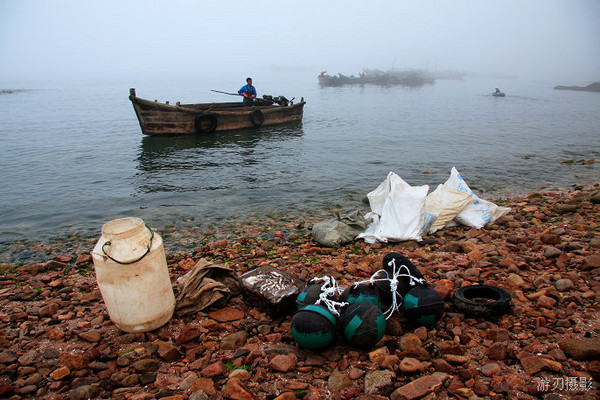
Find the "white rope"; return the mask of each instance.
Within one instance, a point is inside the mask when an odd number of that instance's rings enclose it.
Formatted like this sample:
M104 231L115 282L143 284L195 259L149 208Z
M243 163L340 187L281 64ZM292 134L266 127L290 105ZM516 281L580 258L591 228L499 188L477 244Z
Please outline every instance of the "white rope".
M388 266L392 267L392 277L390 278L387 270L383 269L377 271L367 280L354 283L355 287L363 283L368 283L373 284L379 281L390 281L390 290L392 297L392 304L389 309L384 312L386 319L390 318L394 311L399 311L403 301L402 296L397 292L398 282L400 277L405 277L409 278L409 285L414 286L418 283L423 284L427 283L424 278L418 278L412 275L408 266L402 264L396 271L395 259L393 258L388 264ZM386 278L377 278L381 272L385 273ZM406 270L406 274L400 273L404 269Z
M314 304L323 304L334 315L339 317L340 315L338 308L348 305L350 303L344 302L336 302L330 298L333 297L337 294L341 294L342 291L335 279L333 277L325 276L324 277L314 278L310 281L313 282L324 281L324 283L321 287L321 292L318 299Z

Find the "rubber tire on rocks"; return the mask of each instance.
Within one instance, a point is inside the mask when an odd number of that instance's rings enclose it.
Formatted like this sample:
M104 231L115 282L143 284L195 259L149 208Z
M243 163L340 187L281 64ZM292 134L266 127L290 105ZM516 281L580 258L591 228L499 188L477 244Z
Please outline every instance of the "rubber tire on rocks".
M201 134L211 133L215 131L218 125L217 116L213 113L203 113L205 114L200 114L196 116L195 121L195 127L196 133ZM204 126L207 121L208 123L208 127Z
M487 285L472 285L458 288L454 293L452 299L453 305L461 312L473 316L478 316L489 317L498 316L510 311L512 304L512 300L510 294L503 289L495 286Z
M256 109L250 112L250 120L252 124L255 127L261 127L264 121L264 114L259 110Z

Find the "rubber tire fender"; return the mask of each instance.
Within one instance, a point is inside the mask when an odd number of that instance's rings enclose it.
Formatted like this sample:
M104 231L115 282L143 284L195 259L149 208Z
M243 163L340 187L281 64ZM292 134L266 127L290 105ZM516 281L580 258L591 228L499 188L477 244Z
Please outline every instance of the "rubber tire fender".
M215 131L218 125L218 121L217 116L213 113L204 113L196 116L195 121L195 127L196 133L201 134L211 133ZM206 122L208 122L208 127L205 126Z
M454 293L452 299L454 306L461 312L467 315L489 317L498 316L510 311L512 304L512 299L509 293L503 289L495 286L487 285L471 285L459 288Z
M260 110L256 109L251 111L249 117L251 122L254 127L261 127L264 121L264 115Z

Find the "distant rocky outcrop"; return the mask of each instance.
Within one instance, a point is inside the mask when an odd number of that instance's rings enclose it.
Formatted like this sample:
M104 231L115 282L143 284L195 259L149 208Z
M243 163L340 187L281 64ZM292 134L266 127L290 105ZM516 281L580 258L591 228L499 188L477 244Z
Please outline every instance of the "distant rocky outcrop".
M600 92L600 82L596 82L584 87L578 86L555 86L554 89L559 90L566 90L583 91L596 92Z
M21 89L0 89L0 95L14 94L17 93L22 92L25 90Z
M353 75L347 76L340 73L336 75L329 75L324 70L318 77L320 86L339 86L355 84L370 84L386 86L397 86L395 85L414 87L422 86L426 84L433 84L435 80L435 76L427 71L413 70L400 71L394 70L386 71L365 69L357 76Z

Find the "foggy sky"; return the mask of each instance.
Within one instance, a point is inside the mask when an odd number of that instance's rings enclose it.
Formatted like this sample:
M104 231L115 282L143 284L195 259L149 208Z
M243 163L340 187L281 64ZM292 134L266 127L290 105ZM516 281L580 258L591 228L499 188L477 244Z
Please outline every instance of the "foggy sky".
M314 1L223 1L59 0L0 0L0 82L29 78L112 77L148 74L228 73L246 75L257 69L292 69L315 74L325 69L331 73L358 73L364 68L406 68L451 69L484 73L503 73L538 79L567 79L572 82L600 80L600 0L466 0Z

